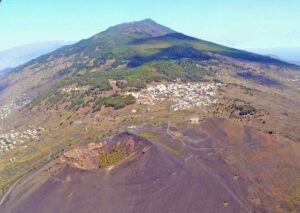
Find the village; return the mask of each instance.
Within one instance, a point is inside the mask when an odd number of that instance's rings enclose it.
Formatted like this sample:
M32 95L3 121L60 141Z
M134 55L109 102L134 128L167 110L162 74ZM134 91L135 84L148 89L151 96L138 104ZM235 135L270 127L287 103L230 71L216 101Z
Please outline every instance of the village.
M22 96L13 100L9 103L4 105L1 107L0 108L0 120L2 120L6 118L10 113L17 109L19 109L29 103L30 103L30 99L27 95L23 94Z
M186 83L178 82L173 82L171 83L164 83L153 85L148 85L147 88L137 92L131 92L127 93L134 96L139 104L148 105L153 105L158 102L167 101L171 101L172 103L170 107L171 111L181 111L196 107L204 107L218 102L218 99L216 95L217 88L221 85L220 83L210 82L190 82Z
M28 146L28 142L37 142L39 141L39 137L43 128L39 127L41 128L36 128L28 129L23 131L19 131L11 130L10 132L2 134L0 134L0 155L6 153L6 152L15 148L18 146L22 146L25 148L29 147Z

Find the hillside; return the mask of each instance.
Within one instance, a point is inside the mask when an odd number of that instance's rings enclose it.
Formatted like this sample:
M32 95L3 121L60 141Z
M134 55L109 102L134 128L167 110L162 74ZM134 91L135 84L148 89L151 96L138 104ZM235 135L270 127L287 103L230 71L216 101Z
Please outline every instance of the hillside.
M28 92L30 96L39 94L56 81L61 78L75 74L81 71L92 70L99 72L121 68L131 68L140 66L150 62L155 62L161 60L179 60L183 59L196 60L200 60L216 59L221 56L225 56L237 60L261 63L268 65L275 65L288 67L293 66L286 63L269 57L229 48L212 43L187 36L160 25L149 19L138 22L121 24L113 27L88 39L83 40L73 45L67 46L53 52L40 57L30 62L15 69L12 75L1 81L1 85L5 85L5 90L1 89L0 100L4 100L9 97Z
M299 67L273 58L231 48L188 36L163 26L149 19L142 21L120 24L91 37L42 56L14 69L12 73L0 79L0 212L54 212L97 212L100 208L105 212L198 212L201 208L208 212L296 212L300 208L299 195L299 183L300 117L300 76Z

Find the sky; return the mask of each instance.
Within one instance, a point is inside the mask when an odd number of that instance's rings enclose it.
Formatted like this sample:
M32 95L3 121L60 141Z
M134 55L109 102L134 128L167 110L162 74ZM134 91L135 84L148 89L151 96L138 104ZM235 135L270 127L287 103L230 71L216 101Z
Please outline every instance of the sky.
M91 36L109 27L120 23L140 20L150 18L161 24L188 35L207 40L232 47L244 49L278 47L300 47L300 0L71 0L3 0L0 4L0 50L6 49L25 44L43 41L77 41Z

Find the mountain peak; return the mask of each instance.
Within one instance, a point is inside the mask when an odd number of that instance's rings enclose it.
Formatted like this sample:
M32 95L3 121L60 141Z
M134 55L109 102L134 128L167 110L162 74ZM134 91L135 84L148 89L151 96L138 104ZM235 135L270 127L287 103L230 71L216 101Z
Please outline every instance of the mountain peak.
M150 23L154 24L152 23L157 24L154 20L150 18L148 18L138 21L135 22L139 22Z
M165 35L171 33L175 33L175 31L169 28L159 24L150 18L139 21L132 22L128 22L124 23L108 28L105 32L109 34L126 34L135 33L144 34L150 36L160 36Z

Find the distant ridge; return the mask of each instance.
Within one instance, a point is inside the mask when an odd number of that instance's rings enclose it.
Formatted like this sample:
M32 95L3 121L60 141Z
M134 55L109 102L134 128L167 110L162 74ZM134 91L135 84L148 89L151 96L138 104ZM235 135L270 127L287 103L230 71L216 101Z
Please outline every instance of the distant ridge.
M266 55L279 60L285 61L292 64L300 65L300 47L273 47L268 48L262 48L250 49L248 50L259 54L261 54Z
M73 42L53 41L49 41L51 42L39 42L20 46L16 47L6 50L0 52L0 72L6 70L6 72L10 70L10 69L23 64L33 59L45 54L53 51L65 45L70 44Z

